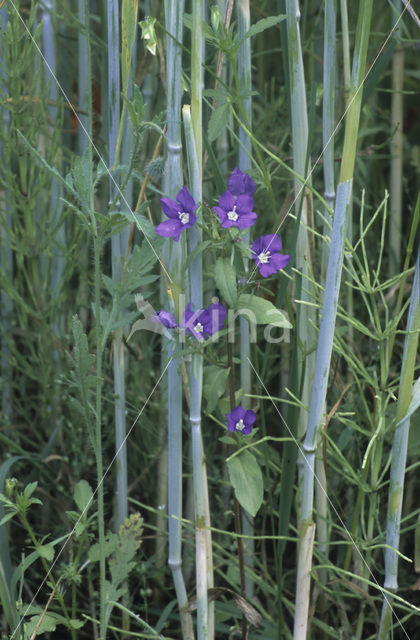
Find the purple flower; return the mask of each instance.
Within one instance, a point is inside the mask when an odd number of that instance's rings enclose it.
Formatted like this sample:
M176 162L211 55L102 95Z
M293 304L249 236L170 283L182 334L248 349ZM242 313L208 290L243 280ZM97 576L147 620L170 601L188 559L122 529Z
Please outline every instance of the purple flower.
M246 193L242 194L235 198L233 194L228 190L220 196L218 206L214 208L221 222L221 226L224 228L235 226L241 229L245 229L251 227L255 222L257 218L257 214L252 211L254 204L252 196Z
M226 310L222 304L218 303L210 305L208 309L200 309L199 311L193 312L191 306L189 302L183 316L182 326L197 339L200 340L211 336L222 329L226 314Z
M241 406L237 406L230 414L226 414L228 425L228 430L232 432L239 431L246 435L252 432L252 426L256 419L256 415L254 411L250 410L244 410Z
M247 194L252 195L255 190L255 184L251 177L247 174L242 172L237 168L235 167L230 176L228 183L228 189L234 196L238 196L242 194Z
M169 329L175 328L177 325L173 316L169 311L162 310L161 311L154 313L151 317L154 322L159 322L165 327Z
M162 208L165 214L169 218L157 226L155 230L159 235L166 237L172 237L175 241L179 240L182 231L193 226L197 220L194 212L198 207L185 185L178 193L176 202L168 198L161 198Z
M286 266L291 256L279 253L282 246L280 238L277 234L268 234L255 240L252 245L252 250L253 254L252 258L255 262L259 270L261 275L265 278L275 273Z

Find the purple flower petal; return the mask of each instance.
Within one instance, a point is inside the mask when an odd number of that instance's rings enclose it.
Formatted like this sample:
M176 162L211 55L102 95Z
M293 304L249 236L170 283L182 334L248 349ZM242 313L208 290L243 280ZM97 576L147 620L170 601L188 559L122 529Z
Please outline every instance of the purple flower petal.
M160 310L162 311L157 312L151 316L152 320L156 322L160 322L164 326L171 329L176 327L177 324L173 316L170 312L164 310Z
M233 195L238 196L244 193L252 194L255 190L255 184L251 177L247 174L242 172L237 168L235 167L231 174L228 182L228 186L229 190Z
M290 256L279 253L281 246L281 241L277 234L268 234L255 240L252 246L252 250L253 254L252 259L256 264L260 272L263 277L268 277L286 266L290 260Z
M208 311L210 318L210 329L208 332L210 336L217 332L221 330L223 327L226 315L226 310L222 303L213 303L208 307Z
M246 435L252 432L252 426L256 419L256 415L254 411L250 410L244 410L240 405L232 410L230 414L226 414L229 432L239 431Z
M161 198L162 209L169 219L163 222L155 228L156 233L165 237L171 237L176 241L178 241L182 231L193 226L197 220L194 212L197 208L197 205L186 187L183 187L178 193L176 202L169 198Z
M193 312L191 307L191 303L189 303L183 315L181 326L185 328L187 332L192 334L197 340L203 340L204 336L206 332L206 328L209 322L208 312L203 309Z
M234 197L231 192L227 190L219 197L219 201L218 203L221 208L226 211L232 210L234 206L236 201Z
M170 218L179 219L179 206L176 202L169 198L161 198L160 200L164 213Z
M271 253L281 250L282 244L280 238L277 234L269 234L260 237L253 242L252 247L252 251L258 254L268 249Z
M254 203L252 196L248 194L239 195L236 200L230 191L226 191L219 197L219 206L215 207L215 211L219 217L222 228L229 228L233 226L243 229L248 228L254 224L257 218L257 214L252 211Z
M236 209L240 214L244 214L251 213L254 205L254 201L252 196L248 194L243 194L238 196L235 202Z
M187 211L192 213L196 210L198 205L195 202L192 196L184 185L177 195L177 201L182 205L183 211Z
M236 225L239 229L245 229L250 227L254 225L257 219L257 214L254 212L252 212L248 214L241 215Z
M164 237L172 237L175 241L179 241L180 235L184 228L184 226L177 220L170 219L165 221L161 223L155 228L155 232L160 235Z

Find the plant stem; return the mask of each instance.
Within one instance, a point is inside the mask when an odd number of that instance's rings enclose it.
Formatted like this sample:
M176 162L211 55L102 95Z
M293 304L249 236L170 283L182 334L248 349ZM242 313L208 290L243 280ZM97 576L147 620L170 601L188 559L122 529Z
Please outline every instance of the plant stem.
M407 323L407 334L405 338L396 416L397 426L393 440L388 504L385 558L385 575L384 588L395 592L398 587L398 551L400 534L402 505L404 488L410 419L405 417L409 406L412 392L420 326L420 249L419 247ZM391 600L389 596L384 596L380 628L377 640L386 640L391 625L392 611Z
M102 445L102 428L101 421L102 399L102 339L100 318L101 312L100 306L101 288L101 276L100 263L101 247L100 236L94 237L94 294L95 316L96 348L96 374L97 378L96 387L95 416L95 450L97 475L98 515L98 533L100 552L100 638L104 640L106 636L106 618L105 581L106 577L105 570L105 540L104 507L103 470Z
M404 72L404 50L401 45L397 44L392 57L392 86L391 109L391 119L390 126L393 137L391 143L390 190L390 229L391 274L400 269L401 255L402 215L403 163L403 94ZM394 6L399 20L402 8L401 0L396 0ZM394 30L394 39L398 41L401 37L401 25ZM394 15L394 22L398 18Z
M169 547L168 564L172 572L180 614L183 640L193 640L194 633L191 613L185 611L188 602L182 569L182 556L181 552L182 540L181 522L182 514L182 380L180 359L171 357L176 346L169 344L168 357L172 360L168 366L168 450L170 454L168 458L168 515ZM165 0L165 23L168 34L166 40L167 117L168 124L167 135L168 152L167 165L167 184L165 189L170 197L174 197L182 184L182 168L181 155L182 147L180 122L181 102L182 38L182 19L184 8L184 0ZM182 256L183 238L179 243L171 242L168 249L166 259L169 266L170 284L170 302L178 320L180 316L182 282Z
M240 513L241 509L237 499L234 496L234 521L238 552L238 558L240 575L241 591L242 598L246 598L245 568L243 543L241 527L241 520ZM227 357L229 369L228 382L231 412L235 408L236 404L235 393L235 381L233 355L233 345L227 336ZM243 640L246 640L247 636L247 624L245 616L242 616L242 636Z

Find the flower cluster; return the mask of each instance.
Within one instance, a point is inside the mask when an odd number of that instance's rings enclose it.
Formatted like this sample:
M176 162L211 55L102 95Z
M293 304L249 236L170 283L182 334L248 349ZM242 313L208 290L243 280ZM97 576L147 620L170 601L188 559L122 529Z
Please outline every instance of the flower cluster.
M236 227L240 230L248 229L257 221L257 214L253 211L254 203L253 194L255 190L255 183L249 175L235 168L230 175L228 182L228 188L219 198L218 205L214 209L220 221L222 228ZM168 198L161 198L162 208L168 219L157 226L156 231L159 235L179 241L181 234L184 230L192 227L196 222L195 212L198 207L185 185L178 193L175 201ZM290 256L280 253L281 245L280 237L276 234L269 234L256 239L252 246L252 257L261 275L266 278L285 267L289 261Z
M257 214L254 210L254 201L255 183L249 175L235 168L229 177L227 190L219 197L218 204L213 210L217 217L223 230L235 227L240 231L248 229L254 225L257 219ZM219 302L193 312L190 302L183 314L182 321L178 324L170 312L162 310L154 314L153 320L160 323L167 329L176 329L191 335L198 341L204 341L223 329L226 316L226 308ZM167 218L156 227L156 233L162 236L178 242L183 231L192 227L197 221L196 213L198 205L185 186L178 193L175 201L169 198L161 198L162 209ZM251 257L263 278L267 278L288 265L290 257L281 253L282 244L278 234L268 234L254 240L251 250ZM256 417L254 411L238 406L226 415L228 429L231 433L236 431L246 435L251 433ZM234 238L225 236L229 243Z
M192 311L191 303L189 303L184 312L182 322L178 325L170 312L163 310L155 313L152 317L155 322L159 322L165 327L169 329L174 329L179 327L199 340L207 339L222 329L223 327L226 315L226 308L220 303L213 303L206 309L201 309L197 311Z

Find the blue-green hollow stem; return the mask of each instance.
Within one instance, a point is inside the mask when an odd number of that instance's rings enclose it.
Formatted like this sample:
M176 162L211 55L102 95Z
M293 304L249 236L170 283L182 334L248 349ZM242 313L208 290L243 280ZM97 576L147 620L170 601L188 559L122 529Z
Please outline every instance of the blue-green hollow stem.
M397 411L397 426L394 436L392 451L386 532L385 565L385 575L384 588L395 592L398 588L398 553L401 524L401 517L404 489L408 441L410 426L410 418L404 417L408 409L414 377L416 355L418 347L420 323L420 247L419 247L410 302L407 324L407 334L405 338L401 370ZM392 605L390 596L384 596L380 629L378 640L384 640L388 637L391 624Z
M194 498L196 552L197 631L197 640L207 640L209 636L209 617L207 595L207 556L204 482L205 484L205 462L201 429L201 414L203 375L203 358L201 354L193 354L190 370L190 420L192 444L192 455ZM202 198L201 168L198 159L195 138L189 106L185 105L183 109L183 116L191 191L196 202L200 202ZM202 272L202 259L201 254L192 262L189 273L190 281L190 299L194 312L203 307ZM189 247L191 253L202 240L202 232L197 224L191 230ZM199 118L201 113L198 109L195 114ZM198 223L202 215L198 214Z
M54 7L52 0L46 0L43 4L42 10L43 32L42 30L43 53L48 64L45 67L45 76L47 88L47 96L52 102L48 107L48 113L53 127L57 119L57 106L56 106L58 94L56 81L52 74L56 75L56 59L54 41L54 34L51 16ZM65 241L65 229L63 223L58 228L54 245L51 274L51 290L58 295L58 290L62 277L65 261L62 248L58 245L64 245ZM52 176L51 181L51 194L50 205L51 225L56 228L61 217L62 205L61 197L62 195L62 187L58 182L56 178ZM53 321L53 327L57 333L63 319L58 318ZM60 171L60 159L58 156L55 160L55 167Z
M127 479L127 455L125 441L126 432L125 417L125 360L121 329L114 332L113 341L113 362L115 405L114 403L115 425L116 471L117 524L118 528L127 516L128 512ZM116 158L116 151L118 131L120 120L120 26L119 4L108 0L107 5L108 72L108 132L109 166L113 168ZM112 262L112 277L117 282L121 281L122 269L122 263L125 253L125 249L121 242L121 234L114 234L111 240ZM117 192L115 183L111 178L109 184L109 203L114 202Z
M182 569L182 531L181 527L182 509L182 385L181 362L179 358L173 358L168 367L168 513L169 551L168 564L172 572L177 599L180 612L183 640L194 639L194 634L191 614L185 612L187 596ZM170 198L174 198L182 185L182 172L181 107L182 85L181 79L182 63L182 23L184 8L184 0L165 0L165 24L168 34L166 40L167 119L167 141L168 155L166 165L166 183L165 190ZM170 278L170 304L179 322L182 286L182 255L183 239L179 242L170 241L165 256ZM167 355L172 358L174 347L170 343Z

